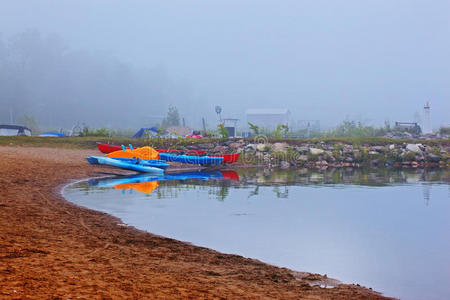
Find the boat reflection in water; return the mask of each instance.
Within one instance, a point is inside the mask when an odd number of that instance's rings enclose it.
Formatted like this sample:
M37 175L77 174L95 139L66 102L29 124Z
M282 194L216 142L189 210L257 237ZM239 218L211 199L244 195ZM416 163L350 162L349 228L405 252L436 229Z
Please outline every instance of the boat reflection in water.
M199 172L186 172L163 175L164 176L157 176L149 174L143 174L100 179L92 179L88 181L89 186L94 186L96 187L120 189L124 191L129 190L134 190L142 193L149 194L155 191L158 187L160 181L175 181L198 180L202 181L215 180L226 180L239 181L239 175L234 171L217 171Z

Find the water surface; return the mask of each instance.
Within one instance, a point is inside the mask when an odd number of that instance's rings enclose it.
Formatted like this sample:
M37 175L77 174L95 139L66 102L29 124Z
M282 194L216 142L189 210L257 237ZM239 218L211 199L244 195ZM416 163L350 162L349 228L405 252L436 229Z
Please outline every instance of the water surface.
M321 273L348 283L358 283L382 292L386 295L408 299L450 299L450 175L448 171L350 170L330 170L321 172L304 170L276 171L250 169L227 172L187 173L163 177L140 176L112 178L78 183L65 188L64 194L67 199L80 205L109 213L122 219L124 223L158 234L225 252L256 258L265 262L297 270Z

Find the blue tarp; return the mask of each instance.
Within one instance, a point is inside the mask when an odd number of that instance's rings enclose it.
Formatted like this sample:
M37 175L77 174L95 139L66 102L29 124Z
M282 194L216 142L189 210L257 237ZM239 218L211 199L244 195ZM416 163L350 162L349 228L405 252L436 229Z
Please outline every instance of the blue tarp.
M142 138L144 135L146 131L152 131L156 133L158 132L158 128L156 127L145 127L143 128L142 128L135 133L132 137L133 138Z
M38 136L45 137L65 137L67 136L63 133L55 132L46 132L41 134Z

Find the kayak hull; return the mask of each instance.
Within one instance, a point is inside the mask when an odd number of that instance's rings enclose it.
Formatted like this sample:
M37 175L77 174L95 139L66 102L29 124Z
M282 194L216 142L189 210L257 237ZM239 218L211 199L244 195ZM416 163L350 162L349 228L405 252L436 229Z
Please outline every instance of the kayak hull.
M143 165L139 164L135 164L128 162L115 159L107 157L91 156L87 158L86 158L89 163L94 164L107 165L124 169L140 172L145 173L149 173L153 174L162 175L164 174L164 169L160 168Z
M177 162L190 164L211 165L218 165L223 163L223 157L200 156L199 156L177 155L165 153L160 153L159 155L159 159L171 162Z

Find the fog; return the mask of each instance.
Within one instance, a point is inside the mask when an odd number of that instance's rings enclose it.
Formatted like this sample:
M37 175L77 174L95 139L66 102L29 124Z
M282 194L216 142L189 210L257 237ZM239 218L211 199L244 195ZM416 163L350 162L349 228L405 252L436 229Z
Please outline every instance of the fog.
M170 104L176 106L188 125L200 127L202 116L211 128L218 123L213 107L220 105L223 109L222 116L241 118L240 126L246 125L244 111L250 108L289 108L293 120L320 120L322 127L333 126L345 119L356 120L372 125L381 125L385 121L414 121L421 112L426 101L430 101L433 127L450 124L450 2L446 0L426 1L403 0L399 1L269 1L259 0L237 1L155 1L69 0L63 1L1 0L0 8L0 123L10 123L11 114L17 124L24 115L34 117L42 127L67 128L79 122L95 127L132 128L160 122Z

